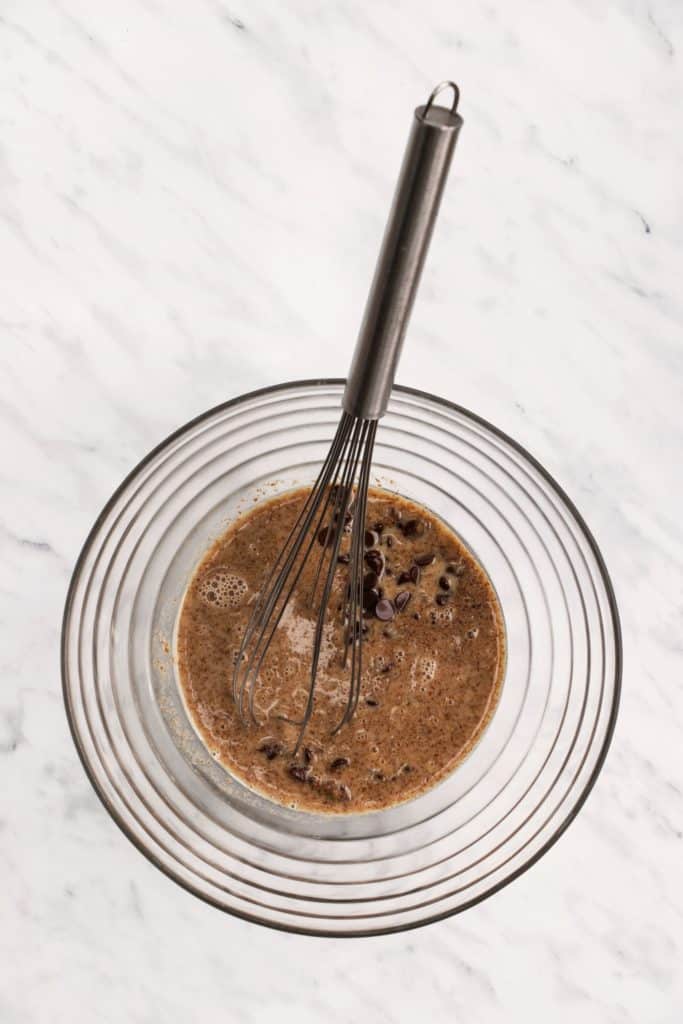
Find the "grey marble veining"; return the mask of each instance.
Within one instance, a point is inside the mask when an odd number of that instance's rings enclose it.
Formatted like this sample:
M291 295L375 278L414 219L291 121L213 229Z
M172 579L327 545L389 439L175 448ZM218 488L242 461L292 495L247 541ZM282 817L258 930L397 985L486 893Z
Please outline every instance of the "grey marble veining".
M0 846L3 874L0 944L0 1020L5 1024L83 1020L151 1022L190 1019L331 1021L574 1021L595 1024L672 1024L683 1019L683 912L682 621L683 167L683 6L661 0L453 3L440 0L363 3L125 0L116 4L8 0L0 10L0 248L2 276L0 311L1 547ZM595 532L618 590L625 644L624 698L615 740L603 774L582 813L557 846L522 879L466 915L414 933L350 943L283 936L228 918L201 904L156 872L119 833L93 795L70 742L61 701L58 658L60 615L71 569L90 524L122 476L165 434L202 410L242 391L286 379L346 373L413 107L445 76L460 81L465 125L398 379L442 394L484 415L525 444L569 491Z

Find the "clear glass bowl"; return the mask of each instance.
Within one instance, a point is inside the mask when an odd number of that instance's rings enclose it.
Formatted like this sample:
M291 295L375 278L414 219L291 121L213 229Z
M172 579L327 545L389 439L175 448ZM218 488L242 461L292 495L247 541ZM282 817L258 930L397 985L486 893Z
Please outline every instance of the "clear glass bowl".
M76 747L95 790L120 828L154 864L190 891L225 911L284 930L336 936L384 933L417 926L463 910L510 882L548 849L576 815L597 777L613 733L620 687L621 643L614 595L602 558L580 515L558 485L520 446L474 415L450 403L411 389L396 388L376 441L373 481L425 504L450 524L484 565L499 596L507 629L508 661L500 703L486 733L466 760L434 789L401 806L361 815L316 815L280 807L246 788L209 755L191 726L180 696L173 655L174 631L185 586L206 548L253 499L314 481L340 414L341 381L308 381L257 391L207 412L169 437L128 476L96 521L76 566L65 608L62 642L64 700Z

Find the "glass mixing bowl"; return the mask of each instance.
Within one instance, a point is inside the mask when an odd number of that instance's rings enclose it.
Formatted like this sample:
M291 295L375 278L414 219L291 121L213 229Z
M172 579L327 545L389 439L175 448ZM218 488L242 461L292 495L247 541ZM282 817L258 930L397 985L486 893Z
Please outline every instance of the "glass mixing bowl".
M149 859L178 883L217 907L250 920L291 931L338 936L383 933L413 927L461 911L493 893L525 870L553 844L577 813L598 775L614 728L620 686L621 646L615 597L599 550L574 506L550 476L520 446L481 419L450 403L408 388L396 388L376 439L373 482L423 503L451 525L484 566L499 596L507 632L507 667L500 703L480 742L457 769L429 792L392 809L360 815L318 815L281 807L246 788L209 755L192 728L180 696L173 651L175 625L186 584L209 545L252 501L314 481L339 419L342 380L293 383L248 394L197 417L151 452L120 486L95 523L76 566L66 603L62 640L63 695L74 740L92 784L116 823Z

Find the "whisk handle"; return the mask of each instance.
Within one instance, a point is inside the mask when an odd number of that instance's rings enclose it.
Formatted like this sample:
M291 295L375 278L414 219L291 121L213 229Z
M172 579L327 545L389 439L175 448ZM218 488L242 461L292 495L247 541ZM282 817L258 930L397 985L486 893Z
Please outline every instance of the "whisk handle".
M412 126L350 370L342 402L345 412L362 419L379 419L386 411L408 322L416 294L456 141L463 121L456 111L460 92L453 82L445 82L435 88L427 103L415 110ZM454 99L451 109L432 105L436 95L447 86L453 89Z

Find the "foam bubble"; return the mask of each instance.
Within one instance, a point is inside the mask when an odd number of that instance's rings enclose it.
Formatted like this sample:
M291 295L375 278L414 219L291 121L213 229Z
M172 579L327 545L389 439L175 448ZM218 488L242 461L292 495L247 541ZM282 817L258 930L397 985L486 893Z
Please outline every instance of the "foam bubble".
M381 654L377 654L372 659L372 669L375 674L382 674L386 668L391 665L393 659L387 656Z
M452 607L446 607L435 609L430 612L430 620L432 624L439 625L444 625L452 623L454 615Z
M434 679L436 672L438 663L436 658L423 656L415 659L411 667L411 679L413 683L422 682L430 682Z
M240 607L243 603L248 587L246 581L240 577L223 569L215 569L203 576L198 585L198 593L202 600L211 606L223 609Z

